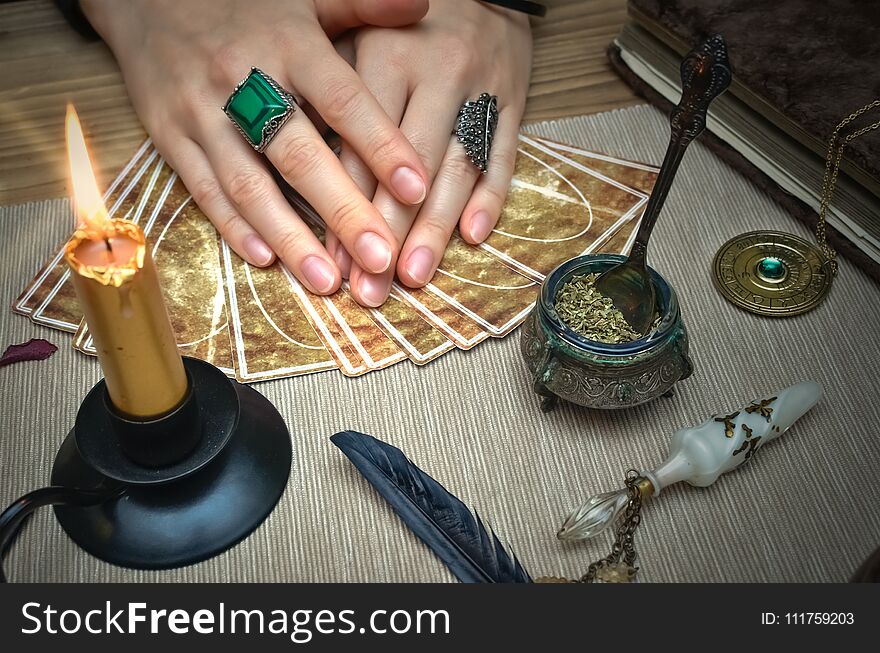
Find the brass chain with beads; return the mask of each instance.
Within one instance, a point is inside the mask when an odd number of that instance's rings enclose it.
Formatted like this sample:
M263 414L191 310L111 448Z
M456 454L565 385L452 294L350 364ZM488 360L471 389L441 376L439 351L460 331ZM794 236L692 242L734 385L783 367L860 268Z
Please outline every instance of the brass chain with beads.
M838 266L836 259L836 252L827 244L826 221L827 210L833 196L837 181L840 165L844 150L849 143L856 138L876 129L880 128L880 120L848 134L838 143L839 133L844 127L865 113L880 106L880 98L875 100L849 115L836 126L829 139L823 179L816 231L817 244L827 258L832 275L836 275Z
M609 555L591 564L586 573L577 581L582 583L605 582L629 582L635 575L638 569L633 566L637 555L634 545L634 536L641 520L640 511L642 503L642 493L640 487L640 483L645 480L637 470L629 469L626 475L625 484L628 495L628 503L623 517L616 531L616 537Z
M637 556L634 546L634 534L641 521L640 512L643 496L642 485L649 482L637 470L629 469L626 475L625 484L628 495L628 503L623 517L617 529L611 553L607 556L591 564L586 573L579 580L571 580L561 577L548 576L535 578L535 582L544 584L571 583L591 583L595 582L616 583L630 582L638 570L633 565Z

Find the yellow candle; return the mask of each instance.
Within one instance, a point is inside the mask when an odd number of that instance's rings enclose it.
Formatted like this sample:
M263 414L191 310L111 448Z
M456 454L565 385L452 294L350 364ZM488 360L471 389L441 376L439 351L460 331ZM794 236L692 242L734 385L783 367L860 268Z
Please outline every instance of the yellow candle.
M64 250L79 303L97 351L111 401L117 410L135 419L147 419L165 414L179 405L187 391L187 381L181 358L178 352L156 273L143 232L136 224L122 220L110 220L98 191L75 110L68 106L67 136L78 228Z

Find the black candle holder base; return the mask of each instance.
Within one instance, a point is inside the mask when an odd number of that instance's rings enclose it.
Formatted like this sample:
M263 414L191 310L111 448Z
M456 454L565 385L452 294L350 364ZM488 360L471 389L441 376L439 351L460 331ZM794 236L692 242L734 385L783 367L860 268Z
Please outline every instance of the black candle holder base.
M212 365L185 357L184 363L191 382L192 396L186 400L197 403L195 426L202 431L193 449L177 461L157 467L132 461L110 434L113 427L118 433L120 417L109 414L102 380L83 402L75 427L63 442L54 462L52 485L85 488L117 484L121 489L118 496L93 507L57 506L53 509L62 527L80 547L102 560L125 567L151 569L180 567L202 561L230 548L253 532L270 514L283 493L290 474L292 450L288 429L274 406L255 390L230 380ZM173 428L188 429L179 419L186 410L176 412Z

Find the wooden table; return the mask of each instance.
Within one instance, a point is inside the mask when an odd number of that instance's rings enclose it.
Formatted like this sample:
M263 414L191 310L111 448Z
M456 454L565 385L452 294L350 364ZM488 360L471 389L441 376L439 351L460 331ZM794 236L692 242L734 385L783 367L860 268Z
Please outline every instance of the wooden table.
M74 102L81 117L98 166L99 183L106 186L146 136L130 104L118 68L105 44L85 41L68 26L50 0L19 0L0 4L0 130L0 204L12 204L67 195L63 124L66 101ZM533 76L525 118L529 122L597 112L641 102L610 68L605 55L606 46L619 31L625 19L625 0L545 0L550 9L545 19L534 19L534 53Z

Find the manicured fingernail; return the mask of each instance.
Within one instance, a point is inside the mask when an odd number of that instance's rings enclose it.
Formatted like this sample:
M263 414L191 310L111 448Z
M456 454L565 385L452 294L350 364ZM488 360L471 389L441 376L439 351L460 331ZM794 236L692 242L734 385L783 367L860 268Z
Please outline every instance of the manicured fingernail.
M317 292L322 294L330 292L335 282L335 276L333 270L328 262L322 258L317 256L310 256L305 259L301 265L301 270L306 280L312 287Z
M434 268L434 255L426 246L420 246L411 253L406 264L406 270L412 280L421 285L427 284L433 276Z
M490 234L494 226L494 222L486 211L480 210L472 216L471 221L470 235L474 242L480 243L484 241Z
M272 261L274 254L270 247L260 238L253 234L246 236L243 242L243 247L248 257L252 263L258 266L263 266L267 265Z
M336 263L340 270L342 277L347 279L349 277L352 263L351 257L346 250L341 244L337 243L336 250L333 256Z
M407 167L400 167L394 171L391 177L391 184L393 189L400 199L411 204L419 204L425 199L427 190L424 182L420 176L413 170Z
M362 302L371 307L377 307L383 304L388 296L390 288L389 279L382 275L361 274L358 282L359 294Z
M377 274L386 271L390 265L392 257L391 248L387 241L377 234L372 232L364 232L358 238L355 243L355 250L360 260L367 272Z

